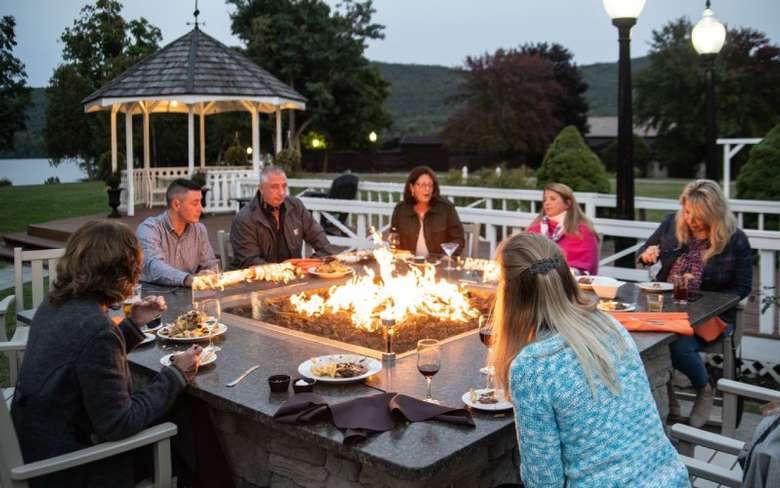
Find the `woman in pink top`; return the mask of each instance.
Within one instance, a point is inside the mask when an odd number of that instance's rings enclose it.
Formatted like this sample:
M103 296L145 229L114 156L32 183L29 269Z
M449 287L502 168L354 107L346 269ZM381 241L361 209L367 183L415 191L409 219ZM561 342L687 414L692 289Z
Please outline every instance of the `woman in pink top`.
M569 266L576 269L581 273L597 274L599 258L599 239L591 222L578 205L571 188L564 184L558 183L550 183L545 186L543 196L543 207L539 215L528 228L528 232L544 235L555 242L563 251Z

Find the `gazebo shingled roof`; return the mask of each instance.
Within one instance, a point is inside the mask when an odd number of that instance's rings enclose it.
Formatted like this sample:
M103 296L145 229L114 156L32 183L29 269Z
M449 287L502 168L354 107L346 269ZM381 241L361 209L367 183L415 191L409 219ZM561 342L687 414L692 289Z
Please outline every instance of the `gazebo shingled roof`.
M115 103L134 99L167 100L174 97L185 103L184 96L196 96L228 102L228 98L257 101L266 106L264 112L272 112L279 108L303 108L306 100L302 95L244 56L196 28L137 63L118 77L86 97L82 102L88 112L104 109ZM246 110L238 103L232 104L218 103L211 112L231 110ZM166 106L160 108L164 111L186 111L186 106L178 110Z

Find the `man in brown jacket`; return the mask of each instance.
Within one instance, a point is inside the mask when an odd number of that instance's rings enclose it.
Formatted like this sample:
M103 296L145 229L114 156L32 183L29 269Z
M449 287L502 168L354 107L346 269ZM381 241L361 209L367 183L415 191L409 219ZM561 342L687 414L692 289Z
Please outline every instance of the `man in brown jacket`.
M230 238L235 257L232 264L233 268L241 268L264 263L277 263L293 258L300 258L304 241L314 248L318 255L328 255L336 253L338 249L330 244L324 231L298 198L287 195L287 178L285 172L277 166L267 166L262 170L257 194L253 200L239 212L232 224Z

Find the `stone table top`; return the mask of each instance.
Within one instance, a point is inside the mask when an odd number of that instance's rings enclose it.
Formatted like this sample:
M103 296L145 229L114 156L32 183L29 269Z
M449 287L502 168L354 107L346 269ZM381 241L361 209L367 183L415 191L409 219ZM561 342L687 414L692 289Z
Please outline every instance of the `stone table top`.
M378 464L404 479L424 479L455 458L497 438L504 429L513 429L512 411L495 414L474 413L476 427L471 428L432 421L401 424L391 431L373 436L354 446L343 446L341 432L327 422L298 426L274 423L272 416L293 392L278 394L270 393L267 377L274 374L288 374L295 380L299 363L314 356L343 352L340 348L322 344L255 326L249 321L227 314L222 320L229 328L226 334L213 340L222 348L214 364L203 367L188 391L218 407L285 430L289 434L321 447L350 454L365 463ZM448 405L460 407L462 394L472 388L484 387L485 378L478 370L485 363L487 351L475 332L471 335L442 344L442 370L433 378L433 396ZM425 395L425 381L416 368L416 356L413 354L396 360L395 365L361 383L342 385L317 384L314 391L332 404L384 391L394 391L421 398ZM161 370L160 357L186 348L190 345L159 340L151 344L141 346L129 354L130 364L152 373ZM738 297L704 291L703 298L678 309L688 311L693 324L699 323L737 303ZM170 321L191 307L192 291L180 288L144 287L144 294L164 294L169 307L162 320ZM647 353L670 342L675 336L667 333L632 333L640 353ZM636 303L641 311L646 304L639 290L633 285L622 286L617 299ZM261 366L236 387L228 389L225 385L255 363ZM260 290L278 291L279 287L268 283L255 283L250 287L243 284L239 291ZM282 287L293 291L302 284L297 283ZM665 310L674 311L678 305L665 305ZM316 278L307 282L322 285L323 281Z

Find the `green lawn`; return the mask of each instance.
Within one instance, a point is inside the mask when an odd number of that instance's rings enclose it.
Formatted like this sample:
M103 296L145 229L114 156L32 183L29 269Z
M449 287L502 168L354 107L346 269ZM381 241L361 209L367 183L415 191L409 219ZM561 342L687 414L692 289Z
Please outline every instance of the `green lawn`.
M0 235L13 232L24 231L27 225L36 223L109 211L104 182L87 182L85 183L69 183L46 185L16 186L0 187L0 206L3 210L3 217L0 221Z

